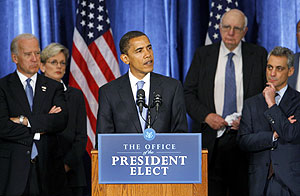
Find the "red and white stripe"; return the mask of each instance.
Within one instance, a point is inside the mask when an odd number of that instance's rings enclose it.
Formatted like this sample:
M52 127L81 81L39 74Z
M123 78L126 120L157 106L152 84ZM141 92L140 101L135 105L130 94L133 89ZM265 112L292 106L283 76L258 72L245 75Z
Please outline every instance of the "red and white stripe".
M115 47L113 40L111 29L98 38L88 46L86 44L84 40L75 27L73 39L72 54L70 69L69 84L74 87L82 90L85 100L87 115L87 127L88 141L86 149L90 155L91 149L95 147L96 121L97 117L98 105L98 89L106 83L111 81L120 76L120 73L117 55Z

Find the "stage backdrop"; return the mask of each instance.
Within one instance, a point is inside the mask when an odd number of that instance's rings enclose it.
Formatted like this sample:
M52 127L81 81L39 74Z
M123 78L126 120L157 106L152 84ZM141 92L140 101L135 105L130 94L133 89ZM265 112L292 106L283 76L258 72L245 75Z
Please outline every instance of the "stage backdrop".
M155 72L174 77L183 81L188 69L196 48L204 44L207 28L209 16L209 1L197 0L107 0L107 6L116 47L119 55L118 43L122 35L129 30L139 30L144 32L149 36L154 49L155 61ZM11 40L17 35L21 33L27 32L35 34L40 40L42 49L51 42L59 42L71 49L73 31L75 22L76 0L0 0L0 35L1 39L0 46L0 78L15 70L15 66L11 61L9 48ZM249 30L245 40L264 46L268 51L275 46L279 45L288 47L295 51L299 50L296 43L296 23L300 18L300 0L240 0L239 5L249 18ZM121 74L127 72L128 66L120 62Z
M115 43L118 55L120 55L118 43L122 35L128 31L135 30L139 30L144 32L148 35L153 46L155 60L154 71L158 73L176 78L183 81L188 70L196 48L204 45L208 25L211 2L213 0L106 0L107 7ZM16 66L12 63L10 55L10 43L15 36L21 33L34 33L40 40L40 44L42 49L52 42L59 42L66 46L71 50L72 46L74 25L75 25L75 16L77 4L77 0L0 0L0 78L16 70ZM274 47L279 45L287 47L291 49L295 52L299 51L296 39L296 24L300 17L300 0L238 0L240 9L247 15L249 23L249 29L246 37L246 41L259 44L263 46L269 51ZM121 74L127 73L128 68L126 64L120 63L120 68ZM68 84L68 73L63 80ZM87 178L90 179L89 172ZM91 171L88 167L87 171Z

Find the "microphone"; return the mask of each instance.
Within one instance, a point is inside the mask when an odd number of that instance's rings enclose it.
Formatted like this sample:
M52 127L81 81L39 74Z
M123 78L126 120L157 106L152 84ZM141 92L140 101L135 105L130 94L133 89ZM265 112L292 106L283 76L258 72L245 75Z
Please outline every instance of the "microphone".
M155 108L157 113L158 112L159 108L162 104L162 97L158 91L157 93L155 93L153 101L153 105Z
M136 101L136 103L139 108L140 115L141 113L142 115L143 107L145 104L145 93L143 89L139 89L137 92Z

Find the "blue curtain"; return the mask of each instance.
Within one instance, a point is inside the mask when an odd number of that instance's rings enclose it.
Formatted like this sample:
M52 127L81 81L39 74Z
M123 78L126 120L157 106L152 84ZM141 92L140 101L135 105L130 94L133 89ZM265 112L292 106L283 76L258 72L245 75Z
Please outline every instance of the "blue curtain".
M136 0L108 0L106 1L117 50L119 55L118 43L122 35L128 31L133 30L139 30L145 32L149 37L153 46L155 59L155 67L153 71L182 80L183 81L192 59L195 49L204 44L209 16L209 4L211 0ZM0 34L2 39L0 43L0 78L14 71L16 67L11 61L9 48L11 40L18 34L27 32L35 34L40 39L41 49L52 42L59 42L65 45L70 49L72 48L72 38L75 21L76 4L76 0L0 0ZM296 24L300 17L300 0L251 0L247 1L239 0L240 7L248 17L249 25L249 30L246 36L247 41L260 44L270 51L273 47L278 45L285 46L296 52L299 51L296 38ZM120 69L122 74L128 71L128 66L124 64L120 61Z
M107 7L118 55L120 55L118 47L118 43L123 34L131 30L139 30L145 32L149 37L154 49L155 65L154 71L158 73L176 78L183 81L192 60L195 51L197 47L204 45L208 23L209 15L209 7L211 0L106 0ZM34 33L40 40L41 49L52 42L59 42L66 46L71 50L72 46L72 39L75 22L75 17L77 0L0 0L0 35L1 39L0 44L0 78L14 71L17 67L11 62L10 51L10 43L15 36L21 33ZM296 34L296 24L300 17L300 0L239 0L240 9L248 16L248 25L249 29L245 40L263 46L269 51L275 46L279 45L287 47L291 49L295 52L300 51L297 45ZM129 67L119 61L120 65L121 74L126 73ZM66 74L65 82L68 82L68 74Z
M40 41L41 48L43 48L51 42L59 42L70 48L72 47L72 38L75 21L75 17L76 1L72 0L4 0L0 0L0 34L1 38L0 47L0 78L14 71L16 67L12 61L10 55L10 43L14 37L21 33L31 33L38 37Z
M300 17L300 0L275 0L261 1L257 0L256 6L257 12L256 10L257 15L256 18L258 25L258 35L257 39L260 44L266 47L268 51L277 46L284 46L289 48L296 52L300 50L297 46L296 33L296 24Z
M109 0L111 1L106 1L116 44L117 44L124 33L133 30L137 30L145 32L148 36L153 46L155 63L154 64L154 71L172 77L183 80L189 66L192 57L196 47L200 45L201 36L205 37L205 33L207 26L207 20L201 20L201 13L208 13L207 7L208 5L208 1L204 2L189 0L181 1L183 0L128 0L123 1L115 0ZM127 72L128 66L120 61L120 67L121 73ZM204 27L202 31L200 27ZM120 55L119 49L118 54Z

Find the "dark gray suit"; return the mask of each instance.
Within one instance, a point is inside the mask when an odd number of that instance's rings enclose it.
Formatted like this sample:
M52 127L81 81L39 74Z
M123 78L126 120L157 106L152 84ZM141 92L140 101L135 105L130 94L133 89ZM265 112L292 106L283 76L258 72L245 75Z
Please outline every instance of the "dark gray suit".
M63 164L62 155L58 153L59 149L58 141L56 136L56 132L61 131L66 127L67 121L67 109L62 84L38 74L35 89L32 113L31 111L24 88L16 72L0 79L0 177L0 195L21 195L24 191L30 172L30 157L33 139L33 134L41 132L45 132L38 141L35 141L38 151L38 165L40 188L43 196L60 194L64 191L65 175ZM25 115L29 120L31 128L13 122L8 118L20 116ZM62 112L55 114L48 114L53 104L62 108Z
M300 53L296 53L294 56L294 74L288 78L288 83L291 87L295 89L296 87L297 82L300 82L300 81L297 81L297 79L299 72L298 74L299 70L299 61Z
M265 196L264 191L267 181L268 172L271 161L274 169L276 180L282 185L277 188L279 190L275 195L281 195L280 191L283 187L287 188L291 195L300 195L300 140L300 93L293 89L288 87L278 107L275 103L275 105L270 108L269 109L262 94L260 94L247 100L244 105L243 114L238 135L240 147L250 153L249 162L249 188L251 196ZM279 136L277 141L273 143L273 130L276 130ZM295 115L296 122L292 125L287 118L292 115Z
M221 168L227 165L223 162L226 162L229 168L226 169L228 173L233 179L226 179L222 178L221 186L238 179L236 179L235 179L233 174L237 174L238 167L243 164L238 164L240 158L236 151L238 150L235 143L236 131L224 135L219 139L219 143L217 145L216 142L217 130L214 130L207 125L204 121L206 117L209 113L216 113L214 101L214 97L219 95L214 95L216 69L217 69L220 46L220 42L214 44L198 48L195 54L186 78L184 85L185 101L188 113L193 120L192 132L202 132L202 147L208 149L209 167L210 172L209 173L209 179L213 179L210 177L217 176L212 172L215 172L214 168ZM241 50L242 54L243 87L244 99L246 99L259 93L263 90L266 81L265 76L265 72L267 52L264 48L253 44L242 42ZM223 188L209 187L210 196L214 190L220 190ZM218 152L214 149L217 146L222 149L222 152ZM219 156L213 160L213 155ZM239 186L233 189L241 188L243 186ZM243 183L238 180L239 184ZM237 163L237 167L233 166Z
M99 90L99 108L97 117L97 133L142 133L142 130L139 119L137 109L132 92L129 79L128 73L119 78L103 86ZM162 104L160 107L158 116L156 121L154 122L153 127L158 133L175 132L186 132L187 128L186 111L184 101L183 89L181 83L177 80L154 73L150 73L150 94L149 99L151 104L152 103L155 92L159 92L162 97ZM155 114L154 107L151 110L151 119L154 120Z

